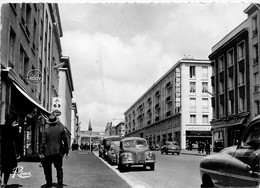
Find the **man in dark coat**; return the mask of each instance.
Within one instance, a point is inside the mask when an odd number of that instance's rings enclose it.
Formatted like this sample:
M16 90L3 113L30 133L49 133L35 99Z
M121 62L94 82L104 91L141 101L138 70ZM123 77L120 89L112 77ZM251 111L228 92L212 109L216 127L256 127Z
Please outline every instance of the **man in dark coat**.
M41 187L51 187L53 182L52 181L52 162L56 168L57 174L58 185L61 186L63 185L63 167L62 169L63 157L65 153L67 158L69 152L69 148L65 130L64 126L59 122L57 117L54 115L50 115L47 122L49 125L49 127L45 129L42 137L42 141L40 149L41 150L40 157L42 160L46 182L47 183Z
M5 116L5 124L1 126L0 133L1 131L1 178L3 174L4 176L4 183L2 187L7 187L7 183L9 179L10 174L13 172L15 167L17 167L17 154L16 152L18 148L17 147L19 134L19 130L14 127L19 124L16 123L17 118L15 115L9 114Z

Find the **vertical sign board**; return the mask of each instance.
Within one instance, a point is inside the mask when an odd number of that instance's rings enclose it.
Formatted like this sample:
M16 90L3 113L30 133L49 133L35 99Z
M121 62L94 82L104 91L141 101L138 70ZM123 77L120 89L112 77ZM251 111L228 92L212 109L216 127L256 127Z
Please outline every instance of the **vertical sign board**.
M58 110L61 111L62 102L60 98L56 97L53 97L52 106L52 111Z
M176 107L180 107L181 105L181 99L180 101L181 97L181 79L180 68L176 68L175 73L176 71L175 84L175 92L176 90L175 95L175 101Z

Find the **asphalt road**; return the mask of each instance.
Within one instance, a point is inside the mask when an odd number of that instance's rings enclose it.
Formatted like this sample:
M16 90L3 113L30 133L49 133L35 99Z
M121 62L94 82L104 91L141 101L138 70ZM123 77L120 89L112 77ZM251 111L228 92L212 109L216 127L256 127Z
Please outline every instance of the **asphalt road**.
M134 166L130 168L127 172L120 173L117 168L117 164L111 167L115 172L129 183L132 187L153 188L162 188L160 187L169 188L199 188L201 183L199 169L199 161L205 156L193 155L185 155L187 154L173 155L170 154L166 155L162 155L159 151L155 151L157 160L156 163L155 171L150 171L148 166L146 170L143 170L142 166ZM106 163L105 161L102 162Z

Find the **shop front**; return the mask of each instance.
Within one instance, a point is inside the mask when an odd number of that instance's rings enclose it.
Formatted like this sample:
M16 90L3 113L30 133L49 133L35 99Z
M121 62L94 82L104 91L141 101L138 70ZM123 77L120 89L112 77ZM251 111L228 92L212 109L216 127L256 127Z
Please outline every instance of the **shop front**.
M6 114L15 114L18 118L18 124L17 129L19 129L19 142L17 154L21 156L21 158L25 158L29 157L38 156L39 151L39 147L41 142L42 133L45 127L45 121L47 117L50 113L38 103L35 100L32 93L28 92L28 87L23 82L19 82L19 78L16 78L14 74L4 72L1 76L2 77L1 90L2 94L1 119L1 123L4 123L4 118Z

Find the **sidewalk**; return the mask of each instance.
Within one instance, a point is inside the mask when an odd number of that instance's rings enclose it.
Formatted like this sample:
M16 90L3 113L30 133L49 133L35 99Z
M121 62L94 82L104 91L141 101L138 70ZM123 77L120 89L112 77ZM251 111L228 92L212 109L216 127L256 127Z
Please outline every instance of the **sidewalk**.
M91 154L86 151L70 151L69 158L63 160L63 165L64 177L63 179L64 183L63 187L66 188L93 188L91 187L100 188L114 187L117 188L130 188L130 185L124 180L120 177L111 169L100 160L95 154ZM30 173L32 177L22 178L17 175L11 175L8 184L10 188L40 188L40 186L45 184L45 178L43 168L39 167L39 162L30 162L19 162L18 165L23 167L23 173L27 175ZM53 188L57 188L56 170L53 165L52 167Z

